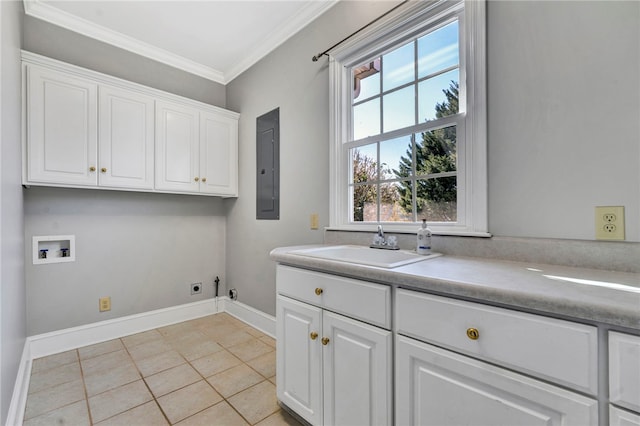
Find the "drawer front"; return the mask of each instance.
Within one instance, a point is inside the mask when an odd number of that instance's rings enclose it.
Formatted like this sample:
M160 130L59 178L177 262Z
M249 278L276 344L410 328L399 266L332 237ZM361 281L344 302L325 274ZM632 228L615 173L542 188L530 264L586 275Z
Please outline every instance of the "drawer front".
M625 408L640 412L640 337L616 332L609 332L609 360L610 402Z
M391 322L391 288L388 286L295 268L282 265L277 266L277 293L321 307L329 310L385 328L390 330Z
M400 289L397 293L397 303L396 316L397 332L427 342L453 349L594 395L597 394L597 329L591 326L467 302Z

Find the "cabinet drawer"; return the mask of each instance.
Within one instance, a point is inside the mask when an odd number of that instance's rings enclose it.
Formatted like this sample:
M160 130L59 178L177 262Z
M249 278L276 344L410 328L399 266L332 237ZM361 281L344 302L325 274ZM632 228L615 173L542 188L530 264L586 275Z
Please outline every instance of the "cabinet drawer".
M609 332L609 360L610 402L617 405L639 412L640 412L640 336L636 336L615 332Z
M388 286L290 267L278 264L277 271L277 293L321 307L329 310L385 328L390 330L391 320L391 288Z
M417 338L424 341L456 350L579 390L593 395L597 394L597 329L591 326L462 301L400 289L397 293L396 325L398 333Z

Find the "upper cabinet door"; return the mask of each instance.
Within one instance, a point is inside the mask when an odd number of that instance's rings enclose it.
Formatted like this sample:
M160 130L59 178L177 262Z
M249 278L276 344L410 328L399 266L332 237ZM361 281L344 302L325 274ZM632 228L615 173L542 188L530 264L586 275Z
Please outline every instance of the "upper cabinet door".
M27 165L26 184L30 181L63 185L70 184L76 186L97 185L97 84L78 77L70 77L62 73L29 65L27 71L28 75L27 84Z
M99 86L99 185L104 186L138 189L153 189L154 149L154 100L150 97L108 86Z
M183 105L166 102L156 102L156 166L155 189L182 192L199 192L200 185L199 164L199 110Z
M201 182L200 191L204 193L231 196L237 196L238 165L237 148L238 120L220 115L201 112L200 117L200 138L201 142L200 149L200 166Z

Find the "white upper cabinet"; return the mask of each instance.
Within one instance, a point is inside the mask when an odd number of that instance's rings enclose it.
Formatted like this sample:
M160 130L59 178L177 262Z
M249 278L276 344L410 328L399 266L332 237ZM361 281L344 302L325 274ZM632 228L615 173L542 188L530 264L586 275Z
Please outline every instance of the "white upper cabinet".
M97 83L77 77L71 77L63 73L37 67L30 67L27 74L26 130L28 142L26 149L25 180L31 183L88 186L97 185Z
M238 160L237 151L238 123L237 119L210 113L200 112L200 119L200 191L206 193L233 196L237 196L237 166Z
M99 90L99 184L103 186L149 190L153 189L154 161L154 99L147 96L109 86L101 86Z
M162 190L184 192L199 192L200 185L199 168L199 114L198 110L180 104L164 102L158 102L156 106L156 189Z
M194 194L229 197L237 196L238 157L237 152L239 114L219 108L26 52L22 53L25 80L25 132L23 146L23 185L36 185Z

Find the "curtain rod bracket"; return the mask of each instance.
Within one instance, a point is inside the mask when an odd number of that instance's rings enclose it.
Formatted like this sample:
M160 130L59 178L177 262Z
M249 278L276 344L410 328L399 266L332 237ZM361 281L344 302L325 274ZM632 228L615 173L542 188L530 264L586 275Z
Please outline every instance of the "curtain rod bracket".
M325 52L322 52L312 57L312 61L315 62L316 62L323 56L327 56L329 55Z
M403 0L403 1L377 18L362 27L340 41L335 44L324 51L312 57L312 61L316 62L323 56L330 56L326 53L349 39L363 30L391 13L407 2L409 0Z

